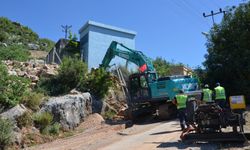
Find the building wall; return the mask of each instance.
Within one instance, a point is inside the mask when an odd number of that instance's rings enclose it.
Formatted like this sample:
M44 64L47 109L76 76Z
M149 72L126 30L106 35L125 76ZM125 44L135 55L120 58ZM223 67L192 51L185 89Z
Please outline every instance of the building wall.
M170 74L173 75L192 75L192 71L193 72L191 69L184 66L174 66L170 68Z
M83 59L88 65L88 69L94 68L98 68L101 63L108 48L112 41L116 41L122 43L128 47L132 49L135 49L135 34L128 33L124 32L124 28L120 31L119 32L119 28L108 26L102 26L103 24L99 26L95 24L94 25L90 24L89 23L85 29L83 30L79 30L80 34L81 55ZM115 63L117 64L124 61L124 60L117 58L116 58L109 64Z

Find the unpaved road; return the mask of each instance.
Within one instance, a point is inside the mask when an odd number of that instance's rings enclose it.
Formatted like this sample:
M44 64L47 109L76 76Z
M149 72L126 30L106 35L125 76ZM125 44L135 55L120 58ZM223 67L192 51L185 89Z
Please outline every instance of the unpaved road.
M188 145L181 142L179 137L181 133L178 120L174 120L162 122L154 120L150 120L139 124L135 124L134 126L130 128L124 129L124 125L109 125L103 124L90 128L79 134L74 136L63 139L59 139L50 143L39 145L29 149L64 150L139 150L144 149L142 150L167 149L190 149L194 150L199 149L205 150L222 149L250 149L250 147L243 147L243 145L229 146L231 145L211 144L204 143L198 144L190 144ZM250 125L248 122L247 127Z
M139 128L144 128L142 127L138 127L137 125L137 131L142 130L138 133L130 133L130 129L125 130L120 133L125 136L119 141L109 145L103 148L99 148L102 150L139 150L143 149L144 150L165 149L191 149L189 148L196 149L203 149L205 148L211 150L211 149L215 149L218 147L215 145L210 144L196 145L188 145L184 144L181 142L179 137L181 133L179 126L179 122L176 120L171 121L158 123L157 123L149 129L144 131Z

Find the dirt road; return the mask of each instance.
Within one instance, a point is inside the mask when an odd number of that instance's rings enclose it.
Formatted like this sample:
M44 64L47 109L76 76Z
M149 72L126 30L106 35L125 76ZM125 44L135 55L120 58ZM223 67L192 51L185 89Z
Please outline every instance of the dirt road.
M145 130L143 129L144 127L137 126L137 129L128 129L121 132L120 134L125 136L119 141L114 143L107 146L103 148L99 148L102 150L129 150L127 149L139 150L143 149L144 150L165 149L191 149L189 148L196 149L215 149L218 147L215 145L210 144L196 145L187 145L181 142L179 137L181 133L179 126L178 120L174 120L172 121L157 123L149 129ZM135 134L129 130L134 130Z
M96 126L90 124L90 128L86 129L85 131L74 136L62 139L59 139L53 142L40 145L31 148L29 149L64 150L129 150L131 149L136 150L140 150L169 149L193 149L191 150L200 149L206 149L210 150L217 149L250 149L250 147L243 147L243 145L238 145L234 146L230 145L227 146L219 144L209 144L205 143L197 144L185 144L181 142L179 137L181 133L178 120L174 120L162 122L155 120L150 120L139 124L135 124L133 127L125 129L123 124L118 125L114 125L100 124ZM246 126L249 126L248 122Z

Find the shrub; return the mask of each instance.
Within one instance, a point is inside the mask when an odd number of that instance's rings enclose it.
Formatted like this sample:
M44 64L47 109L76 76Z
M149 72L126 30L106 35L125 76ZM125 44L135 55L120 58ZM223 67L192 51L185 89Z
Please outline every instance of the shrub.
M83 79L78 87L79 90L83 92L89 91L90 93L94 95L98 98L103 98L106 94L108 91L110 87L114 86L112 78L109 72L105 71L103 68L100 68L96 69L92 69L91 71L84 80Z
M50 51L53 47L55 44L54 42L48 39L44 38L43 38L39 40L40 49L46 51Z
M55 124L51 125L48 126L42 130L42 134L57 135L59 135L61 125L58 123L53 123Z
M31 109L35 111L38 110L44 96L44 94L35 92L28 92L22 97L22 101L21 102L26 106Z
M110 109L106 111L104 115L104 118L107 119L113 119L113 118L116 114L116 112Z
M25 112L24 114L20 116L16 119L17 123L17 125L19 128L31 126L33 122L31 114L29 112Z
M64 58L62 63L60 66L58 75L54 77L50 78L45 78L41 80L38 84L38 90L40 87L40 91L44 91L47 93L46 94L54 96L67 93L68 92L77 86L82 79L83 81L84 76L87 72L87 66L81 60L74 58Z
M21 25L20 23L14 22L13 22L7 18L1 17L0 18L0 42L4 42L8 44L9 45L13 45L17 43L21 43L25 48L29 48L28 47L27 45L30 43L38 44L39 45L41 50L46 50L44 51L52 50L50 49L54 46L54 42L48 39L39 39L39 36L28 27L26 26Z
M5 149L5 147L9 145L11 141L12 137L13 124L8 120L0 118L0 149Z
M0 47L0 60L12 60L23 61L27 61L30 55L29 51L24 48L23 46L19 45L10 45L12 46L4 47Z
M8 75L6 67L2 64L0 62L0 106L7 108L12 107L19 103L21 99L25 92L26 91L28 90L28 85L29 87L30 80L25 78L9 75Z
M41 113L35 114L33 119L36 126L40 128L41 131L51 124L52 120L53 120L53 116L48 112L45 112Z

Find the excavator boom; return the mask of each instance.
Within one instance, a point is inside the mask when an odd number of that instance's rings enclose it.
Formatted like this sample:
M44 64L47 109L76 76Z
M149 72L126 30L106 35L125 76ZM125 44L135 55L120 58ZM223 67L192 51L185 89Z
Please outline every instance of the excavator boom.
M143 73L146 72L155 72L155 68L153 66L152 61L141 52L142 51L133 50L127 47L122 44L115 41L112 41L104 57L102 62L101 67L108 68L111 60L116 56L120 57L128 61L133 63L139 67L139 71ZM122 48L119 48L120 47Z

